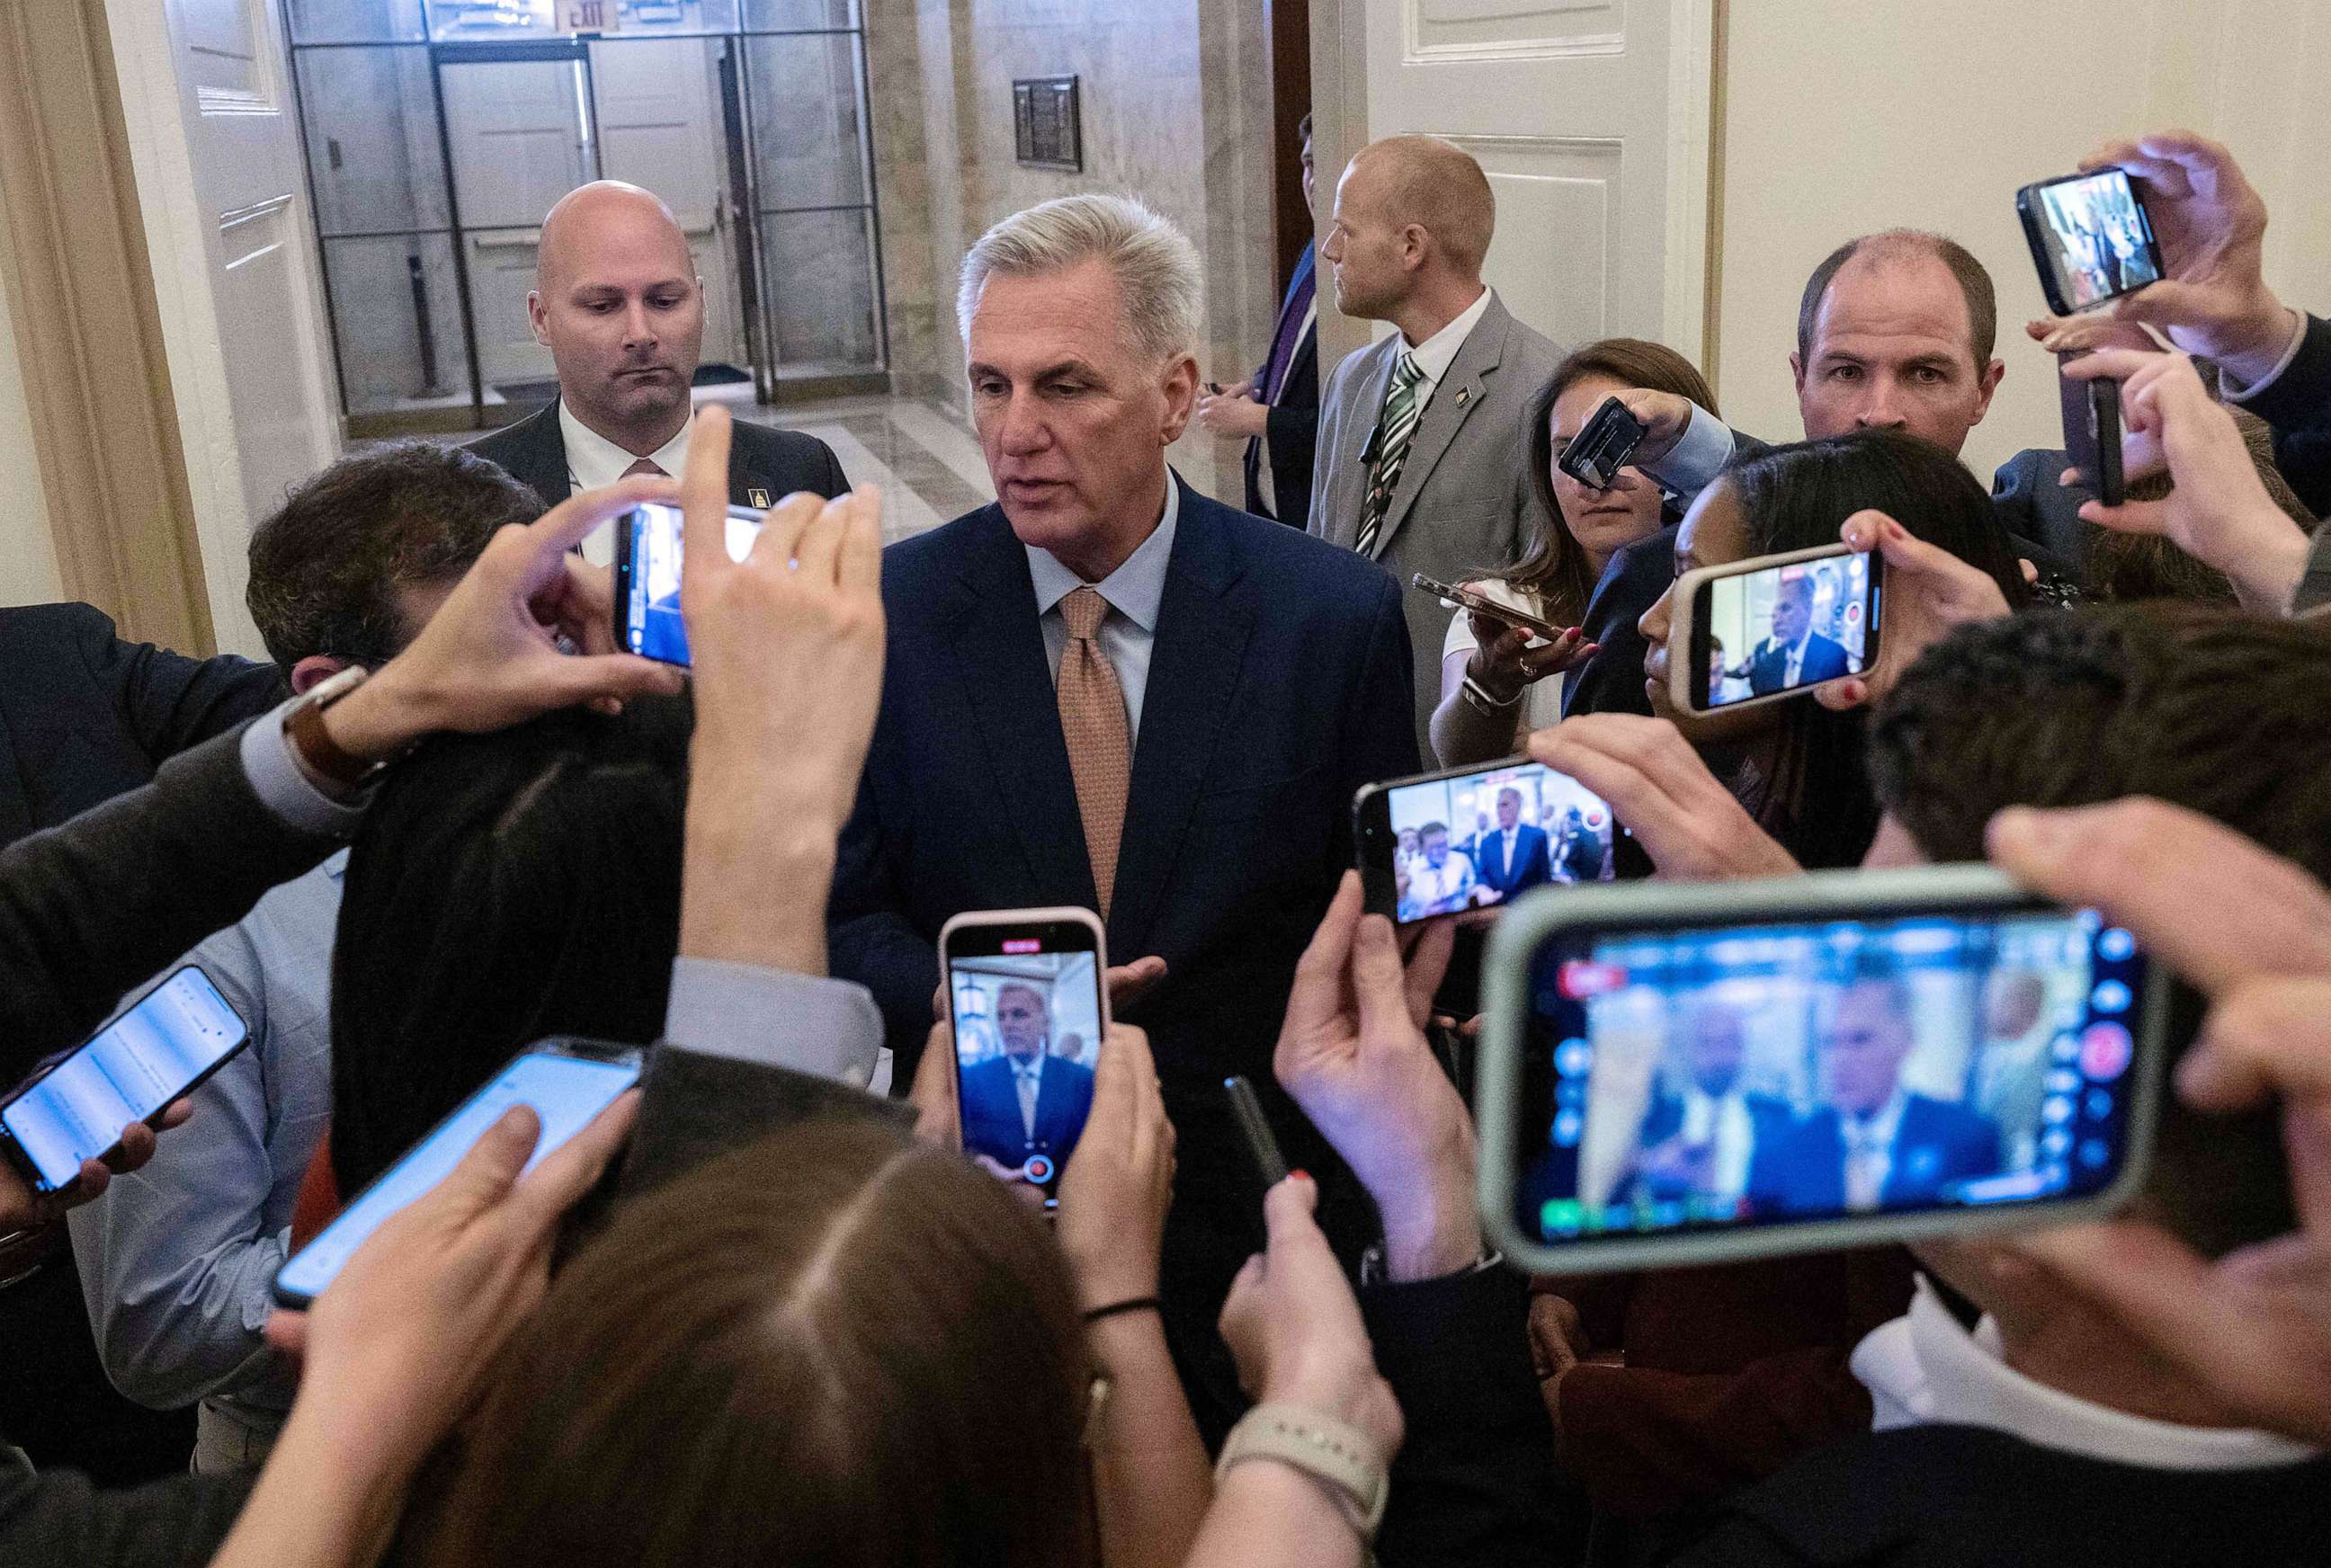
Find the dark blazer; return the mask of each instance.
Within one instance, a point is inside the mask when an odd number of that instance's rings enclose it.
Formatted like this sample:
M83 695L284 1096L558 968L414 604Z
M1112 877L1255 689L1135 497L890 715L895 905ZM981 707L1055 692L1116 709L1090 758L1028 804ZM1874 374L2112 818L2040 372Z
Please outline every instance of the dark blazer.
M1222 1079L1237 1072L1252 1079L1290 1160L1322 1178L1324 1222L1335 1239L1338 1163L1271 1079L1270 1059L1296 964L1351 857L1351 798L1362 784L1418 771L1409 650L1398 584L1357 555L1220 505L1185 487L1151 654L1106 939L1118 962L1159 955L1168 973L1116 1015L1147 1031L1178 1138L1179 1172L1165 1261L1168 1333L1186 1374L1197 1355L1218 1398L1194 1397L1202 1430L1218 1438L1235 1411L1235 1378L1212 1325L1231 1277L1260 1240L1250 1157L1223 1101ZM884 551L888 651L882 702L855 810L841 841L829 920L832 973L869 985L883 1012L903 1085L931 1027L939 927L965 909L1095 905L1096 896L1026 556L1000 508L992 505Z
M805 434L737 420L733 423L729 468L730 504L764 508L794 491L808 491L831 499L851 488L833 452L824 442ZM570 495L569 469L558 416L559 404L556 401L538 413L470 443L470 450L494 461L535 489L547 506L556 506Z
M1246 510L1302 528L1308 522L1320 400L1318 368L1318 339L1316 321L1299 338L1277 400L1270 407L1264 436L1249 441L1242 457ZM1316 280L1314 245L1306 244L1282 299L1279 322L1274 324L1273 343L1288 313L1297 308L1299 291L1307 278ZM1270 469L1276 508L1264 506L1259 471L1266 457ZM1254 373L1258 396L1269 367L1267 362Z
M1528 1357L1525 1281L1507 1269L1493 1267L1422 1281L1364 1287L1357 1298L1379 1368L1401 1406L1405 1437L1391 1468L1391 1491L1377 1544L1377 1560L1387 1568L1495 1568L1577 1563L1585 1546L1586 1506L1577 1483L1557 1462L1553 1429Z
M1008 1168L1017 1168L1032 1155L1043 1153L1061 1162L1071 1149L1091 1108L1094 1087L1093 1070L1068 1058L1051 1056L1043 1063L1038 1092L1033 1136L1024 1130L1014 1076L1008 1059L999 1055L963 1071L959 1078L964 1148L985 1154Z
M2186 1568L2193 1564L2293 1564L2320 1561L2331 1527L2331 1458L2255 1469L2168 1470L2120 1464L2039 1446L2003 1432L1964 1426L1921 1426L1863 1434L1810 1454L1771 1479L1728 1500L1725 1522L1674 1563L1702 1568L1772 1564L1886 1564L1889 1568L1965 1568L1969 1565L2047 1565L2050 1568Z
M1629 712L1650 717L1651 711L1644 688L1644 658L1648 650L1636 623L1673 582L1676 529L1672 525L1614 553L1595 585L1582 622L1582 640L1599 645L1597 651L1564 676L1564 717L1596 712Z
M104 801L149 782L165 759L256 716L288 696L276 668L229 655L197 660L119 638L110 619L86 603L57 603L0 610L0 846L39 828L54 826Z
M2298 355L2268 387L2236 404L2262 418L2272 427L2276 464L2300 501L2320 518L2331 511L2331 321L2309 315Z
M1996 1173L2000 1167L1998 1130L1991 1119L1964 1107L1909 1094L1892 1145L1890 1166L1879 1199L1888 1207L1933 1201L1946 1183L1964 1178ZM1749 1195L1760 1210L1832 1212L1843 1208L1845 1145L1838 1112L1825 1106L1808 1116L1784 1138L1759 1150L1750 1170Z
M1995 470L1992 486L1994 508L2017 547L2017 553L2046 570L2051 565L2078 584L2087 584L2088 541L2093 528L2078 516L2079 506L2098 497L2092 481L2067 487L2058 481L2069 462L2066 452L2058 450L2027 449L2016 453Z
M1769 1095L1751 1094L1744 1095L1755 1149L1786 1136L1793 1126L1793 1113L1787 1102ZM1675 1137L1681 1129L1685 1112L1684 1098L1671 1093L1656 1094L1645 1115L1637 1139L1638 1148L1648 1149ZM1656 1200L1678 1198L1688 1195L1653 1183L1649 1195ZM1638 1183L1647 1183L1639 1174L1623 1185L1622 1192L1631 1198Z
M1818 633L1810 634L1799 670L1799 686L1805 686L1843 676L1849 672L1846 652L1841 644ZM1787 649L1776 646L1768 639L1752 662L1749 679L1753 694L1763 695L1778 692L1785 689Z
M1553 872L1548 839L1543 829L1523 822L1518 828L1509 870L1501 863L1502 835L1495 829L1475 840L1474 863L1481 882L1505 895L1550 881Z

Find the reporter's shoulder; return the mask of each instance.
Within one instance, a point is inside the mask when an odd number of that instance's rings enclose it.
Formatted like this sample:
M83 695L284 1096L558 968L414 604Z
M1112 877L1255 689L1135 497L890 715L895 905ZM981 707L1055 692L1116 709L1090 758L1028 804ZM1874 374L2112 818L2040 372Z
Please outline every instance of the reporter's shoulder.
M732 441L764 461L810 462L821 467L834 455L828 442L803 432L739 419L732 424Z
M93 643L115 641L119 634L113 620L94 606L79 601L0 608L0 641L22 646L47 643Z

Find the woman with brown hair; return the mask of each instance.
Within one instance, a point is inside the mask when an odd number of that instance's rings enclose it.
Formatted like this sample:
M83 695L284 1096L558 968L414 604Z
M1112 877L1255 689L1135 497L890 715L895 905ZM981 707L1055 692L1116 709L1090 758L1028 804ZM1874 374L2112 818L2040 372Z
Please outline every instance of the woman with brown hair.
M1544 511L1554 521L1517 564L1470 585L1490 599L1560 628L1575 628L1583 617L1595 584L1613 555L1673 521L1660 484L1632 466L1622 468L1604 490L1584 486L1556 467L1556 461L1606 398L1635 388L1669 392L1713 411L1714 394L1698 369L1674 350L1650 341L1614 337L1589 344L1566 356L1531 404L1527 461ZM1479 612L1460 611L1453 617L1444 646L1441 697L1430 726L1432 746L1443 766L1489 761L1514 754L1519 735L1550 726L1560 719L1560 684L1545 682L1593 652L1574 635L1548 643Z

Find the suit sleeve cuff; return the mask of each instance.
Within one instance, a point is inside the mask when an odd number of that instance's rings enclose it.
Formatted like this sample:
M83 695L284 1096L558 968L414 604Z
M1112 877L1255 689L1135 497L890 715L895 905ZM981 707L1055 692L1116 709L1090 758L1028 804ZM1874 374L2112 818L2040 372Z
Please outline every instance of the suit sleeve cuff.
M307 776L293 755L284 724L286 714L300 699L295 698L260 716L246 727L238 745L245 775L262 805L287 826L313 836L346 839L353 834L371 797L369 788L340 800L326 794Z
M789 973L758 966L683 955L674 960L663 1038L697 1052L776 1066L866 1087L871 1081L883 1038L882 1020L868 989L854 983Z
M1694 404L1689 426L1673 449L1658 462L1646 468L1646 472L1687 503L1713 480L1734 454L1735 445L1732 430L1714 415Z

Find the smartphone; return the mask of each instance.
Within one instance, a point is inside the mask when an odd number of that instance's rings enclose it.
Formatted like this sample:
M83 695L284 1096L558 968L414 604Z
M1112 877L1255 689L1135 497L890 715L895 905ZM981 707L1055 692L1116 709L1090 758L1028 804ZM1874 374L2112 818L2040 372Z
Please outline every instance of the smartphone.
M660 503L642 503L617 518L615 534L614 629L618 646L635 654L686 668L690 662L680 598L685 521L680 507ZM762 527L762 513L732 506L728 511L727 545L731 560L745 560Z
M2016 206L2050 309L2059 316L2070 315L2157 281L2164 273L2158 244L2147 214L2125 170L2115 167L2092 174L2065 176L2023 186L2016 194Z
M2105 506L2120 506L2126 498L2122 461L2119 382L2107 379L2080 380L2063 375L2062 364L2076 356L2060 356L2060 395L2068 461L2096 491Z
M1289 1175L1289 1168L1251 1082L1244 1076L1227 1077L1223 1086L1234 1117L1254 1161L1262 1191L1266 1193Z
M666 1042L655 1050L641 1081L642 1102L620 1171L619 1195L625 1200L688 1174L704 1164L775 1132L811 1121L852 1118L886 1126L905 1144L914 1136L914 1107L840 1081L739 1054L698 1050Z
M248 1026L200 967L187 965L171 974L84 1043L63 1054L0 1102L0 1155L35 1193L61 1192L78 1179L82 1164L115 1150L126 1126L147 1120L198 1087L248 1043Z
M1542 619L1498 603L1472 589L1443 583L1419 572L1412 578L1413 587L1438 597L1445 605L1476 612L1507 624L1518 626L1547 641L1558 641L1564 631Z
M1673 599L1676 624L1689 628L1687 656L1670 662L1670 697L1679 710L1697 714L1748 707L1808 693L1825 681L1862 674L1879 657L1882 574L1875 569L1876 558L1840 544L1697 569L1677 579Z
M1370 908L1407 925L1435 917L1499 906L1536 887L1613 880L1616 825L1608 803L1567 775L1525 758L1514 758L1477 768L1457 768L1364 786L1354 798L1355 854Z
M1484 969L1480 1197L1484 1224L1518 1268L1549 1272L1688 1266L2105 1214L2144 1181L2158 1107L2168 976L2096 911L2049 906L1987 866L1951 866L1889 872L1846 871L1719 885L1633 884L1528 904L1493 931Z
M439 1184L498 1119L515 1104L531 1105L541 1120L541 1135L528 1168L566 1142L640 1079L644 1054L639 1048L558 1036L527 1047L366 1189L277 1272L273 1291L277 1303L302 1310L328 1288L351 1257L382 1223Z
M960 913L943 925L938 940L942 981L955 1050L956 1085L963 1148L998 1177L1040 1189L1047 1210L1056 1205L1059 1183L1089 1114L1100 1044L1108 1022L1104 928L1097 914L1076 908Z
M1607 397L1556 460L1557 468L1581 484L1594 489L1607 489L1620 470L1629 464L1647 429L1617 397Z

